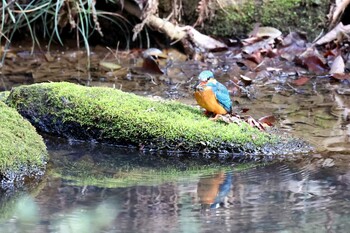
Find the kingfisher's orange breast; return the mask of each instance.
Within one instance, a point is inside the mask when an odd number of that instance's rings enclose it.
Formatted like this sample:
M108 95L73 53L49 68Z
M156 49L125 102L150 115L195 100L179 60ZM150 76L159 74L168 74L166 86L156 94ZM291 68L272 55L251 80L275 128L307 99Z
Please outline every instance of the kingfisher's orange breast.
M214 93L210 87L205 87L203 91L196 91L194 94L194 96L198 104L205 109L210 112L212 112L216 114L226 114L227 112L218 102Z

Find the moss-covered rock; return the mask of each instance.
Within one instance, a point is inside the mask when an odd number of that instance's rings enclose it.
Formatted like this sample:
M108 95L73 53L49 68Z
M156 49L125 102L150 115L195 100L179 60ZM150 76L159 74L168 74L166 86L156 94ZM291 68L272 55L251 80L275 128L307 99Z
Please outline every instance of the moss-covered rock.
M86 87L64 82L59 83L44 83L14 88L8 98L8 104L14 107L35 126L41 130L49 133L75 139L90 140L121 145L135 146L145 150L176 152L218 152L240 156L243 152L261 152L262 148L268 144L281 145L280 140L275 136L257 130L245 124L240 125L220 123L211 121L203 115L199 109L174 101L158 101L113 89L101 87Z
M5 102L10 93L10 91L2 91L4 92L0 92L0 100L1 102Z
M315 38L321 31L324 28L326 17L328 10L329 1L325 0L272 0L268 1L242 1L239 3L232 3L227 5L223 8L219 7L213 19L205 24L205 32L217 35L245 35L253 29L255 23L259 23L263 26L271 26L276 28L285 33L292 31L301 31L306 32L310 40Z
M7 106L2 102L0 100L0 173L2 184L17 182L23 182L25 177L41 176L45 166L45 160L47 156L46 147L40 135L36 131L34 127L26 120L14 109Z

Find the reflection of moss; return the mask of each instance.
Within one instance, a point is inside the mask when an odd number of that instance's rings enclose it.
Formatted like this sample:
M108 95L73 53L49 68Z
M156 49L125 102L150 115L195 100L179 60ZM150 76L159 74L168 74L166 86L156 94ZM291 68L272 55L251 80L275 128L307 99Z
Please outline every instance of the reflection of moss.
M179 168L175 165L169 165L165 167L152 168L148 167L131 167L127 166L123 167L119 167L115 164L113 171L110 168L112 161L104 161L94 162L89 159L81 159L78 161L72 161L63 157L59 159L60 165L52 171L53 177L59 177L68 181L73 185L80 185L78 186L91 185L101 187L113 188L118 187L126 187L136 185L151 185L160 184L166 182L172 182L184 179L188 180L197 179L201 176L214 174L223 170L232 170L232 167L213 164L207 165L194 165L188 164L186 169ZM258 165L251 163L235 166L234 170L237 171L245 170Z
M20 190L22 191L17 190L15 191L11 188L7 190L6 189L1 189L0 194L0 223L9 219L14 215L18 205L20 201L30 196L30 198L34 197L38 195L38 193L42 191L46 184L46 179L42 179L45 181L39 180L34 181L36 182L32 182L24 187L25 190Z
M232 5L224 9L226 10L218 10L217 14L212 23L208 23L206 30L212 34L220 35L245 34L252 30L255 23L261 23L261 25L275 27L286 33L287 33L291 30L305 31L314 38L320 32L315 29L319 28L321 30L325 20L329 2L325 0L315 1L317 0L270 0L261 2L245 1L241 4Z
M118 171L112 176L106 176L102 174L95 174L87 173L71 175L63 175L59 173L55 173L54 176L70 181L74 185L84 186L85 185L91 185L99 187L115 188L116 187L125 187L135 185L152 185L167 182L172 182L181 179L185 179L195 178L201 175L206 175L213 174L217 172L217 168L207 168L207 170L204 168L191 168L191 170L185 170L185 171L173 169L164 169L159 170L153 169L142 170L144 169L132 169L128 171Z
M4 194L0 196L2 197L0 200L0 223L8 219L13 216L15 209L16 205L18 201L23 195L23 193L10 195L6 195Z
M8 99L9 104L17 108L20 113L29 119L37 127L44 131L78 139L94 140L116 144L124 144L138 146L143 148L172 151L216 151L237 152L247 150L249 143L249 150L256 150L261 146L276 139L265 133L257 130L245 124L239 126L235 124L227 124L209 121L198 109L173 101L157 101L109 88L95 87L85 87L68 83L46 83L14 88Z
M44 167L44 160L47 156L46 147L40 135L38 135L34 127L13 109L0 102L0 173L10 180L15 179L6 176L14 176L18 171L18 175L25 174L30 174L34 168L34 170Z

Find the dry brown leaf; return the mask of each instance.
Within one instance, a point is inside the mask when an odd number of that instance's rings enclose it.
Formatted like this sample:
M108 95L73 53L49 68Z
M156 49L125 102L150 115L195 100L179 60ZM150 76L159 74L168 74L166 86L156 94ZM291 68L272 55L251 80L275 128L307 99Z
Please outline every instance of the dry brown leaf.
M305 84L309 81L310 78L306 76L302 76L297 79L293 81L293 85L294 84L298 86L301 86Z
M275 116L271 115L267 115L269 116L266 116L259 118L258 122L259 122L264 125L264 124L269 126L273 126L273 125L276 120Z
M251 126L257 128L261 131L264 131L265 129L263 125L259 122L254 119L253 117L249 116L247 116L246 120L245 118L246 123L247 123Z
M341 55L338 55L334 60L333 62L329 73L332 74L340 74L344 73L345 69L345 64L343 59Z
M163 70L161 69L159 65L158 60L154 59L152 56L148 56L148 57L143 58L141 62L142 66L143 67L139 67L140 65L139 63L136 67L132 67L133 72L137 73L138 74L144 74L146 73L152 75L159 75L164 74Z
M245 58L246 59L251 61L257 64L260 64L262 62L263 58L260 51L255 51L251 54L249 54L244 56Z
M337 73L335 73L331 75L331 79L332 78L339 81L344 80L350 80L350 74L346 73L341 73L343 74Z
M294 32L290 32L283 40L282 43L283 46L278 51L281 57L289 61L293 61L295 57L301 54L305 51L307 47L307 43L306 39L302 34Z
M246 53L247 54L251 54L255 52L256 51L260 50L271 49L271 44L275 43L274 42L274 40L270 38L260 41L256 42L253 44L245 46L242 48L242 52Z
M318 51L315 47L312 47L308 48L301 54L295 59L296 64L300 65L304 67L307 67L309 71L311 71L317 74L321 74L327 72L328 68L327 64L324 58Z

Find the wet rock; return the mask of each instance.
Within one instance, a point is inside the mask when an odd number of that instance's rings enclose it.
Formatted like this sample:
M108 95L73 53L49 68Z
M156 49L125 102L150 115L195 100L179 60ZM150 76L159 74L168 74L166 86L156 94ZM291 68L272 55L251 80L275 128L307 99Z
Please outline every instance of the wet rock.
M96 87L87 87L63 82L61 83L48 83L17 87L13 89L8 99L9 104L17 109L23 116L27 118L40 130L51 134L73 139L94 141L119 145L137 147L143 151L151 153L191 153L212 154L216 155L223 154L229 159L239 155L240 159L255 160L254 156L277 155L281 153L280 147L285 146L284 154L303 153L311 149L298 141L284 140L278 135L266 133L253 128L246 124L227 124L210 121L198 109L175 101L155 100L123 92L115 89Z
M10 186L22 186L29 180L41 177L45 171L47 156L46 147L41 137L30 123L17 113L15 109L10 108L0 101L0 158L1 162L0 167L0 173L1 187L4 188Z

